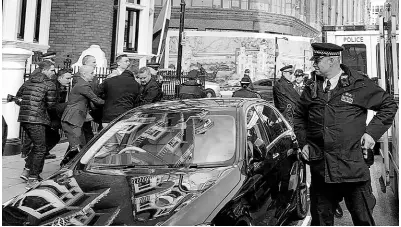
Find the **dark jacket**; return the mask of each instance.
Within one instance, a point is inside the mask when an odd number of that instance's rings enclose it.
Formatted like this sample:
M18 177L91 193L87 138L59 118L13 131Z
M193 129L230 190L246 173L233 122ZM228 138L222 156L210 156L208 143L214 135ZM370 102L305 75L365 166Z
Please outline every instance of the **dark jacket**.
M189 99L202 98L206 97L206 95L203 90L202 85L197 83L196 80L189 80L180 85L179 92L179 98L182 99Z
M115 118L138 105L138 100L140 89L140 84L136 81L132 72L126 69L121 75L110 78L105 80L99 87L99 94L105 101L103 108L103 113L102 122L108 123L115 119Z
M248 78L250 81L250 83L248 87L249 89L254 90L254 86L252 81L250 77L248 76L250 75L244 74L243 78Z
M87 114L89 106L89 102L92 102L97 105L103 105L105 100L100 99L92 90L88 82L81 78L77 78L77 82L69 94L67 106L62 116L62 121L67 122L71 124L76 126L81 127L85 121Z
M293 110L298 107L298 102L300 98L300 96L294 88L293 83L289 81L283 76L274 84L273 89L273 94L274 104L277 109L282 113L283 113L284 115L288 105L290 103Z
M56 86L56 103L48 109L48 113L51 120L51 127L54 129L60 129L61 127L61 118L64 111L67 105L67 99L66 101L68 91L66 87L63 86L56 80L52 82L54 82Z
M294 125L298 140L301 146L308 144L312 146L309 156L312 176L319 175L324 178L327 183L351 182L366 181L370 179L370 175L368 167L364 161L361 146L361 138L365 132L370 135L376 142L391 125L397 110L397 105L391 96L367 77L361 75L357 72L342 65L344 73L341 76L337 86L334 90L330 91L330 99L327 94L323 92L323 80L318 80L306 86L304 91L300 99L300 107L295 111L294 118ZM366 127L367 109L378 111L370 122Z
M18 97L22 98L22 101L19 103L20 107L18 122L30 123L39 124L50 125L50 118L47 112L48 108L55 104L56 100L56 88L54 84L44 73L38 73L33 76L21 86L16 95Z
M232 97L236 97L251 98L261 98L260 94L259 94L256 92L252 90L248 88L242 88L238 90L233 93Z
M145 86L141 86L140 99L140 105L148 104L157 102L161 100L163 96L163 93L161 87L157 81L155 79L151 78L150 80Z

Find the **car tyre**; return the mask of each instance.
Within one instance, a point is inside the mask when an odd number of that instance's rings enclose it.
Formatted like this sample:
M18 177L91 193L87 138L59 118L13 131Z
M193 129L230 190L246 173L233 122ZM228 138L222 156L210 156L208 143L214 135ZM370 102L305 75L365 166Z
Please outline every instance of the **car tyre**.
M204 89L206 90L204 91L206 95L207 99L208 98L216 97L216 95L215 91L209 88L208 89Z
M298 185L296 192L295 198L296 206L294 212L294 214L295 218L300 219L304 219L306 216L309 210L307 198L307 193L306 175L306 171L305 164L301 161L299 161L299 169L300 167L299 174L299 178L300 183Z

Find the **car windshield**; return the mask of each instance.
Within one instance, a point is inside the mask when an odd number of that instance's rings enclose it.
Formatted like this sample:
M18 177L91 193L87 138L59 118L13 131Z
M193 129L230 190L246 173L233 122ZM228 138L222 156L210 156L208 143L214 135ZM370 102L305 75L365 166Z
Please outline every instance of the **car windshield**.
M117 122L104 133L88 150L81 160L81 163L89 163L89 167L101 166L106 168L110 166L130 165L139 166L166 165L172 167L186 166L191 164L198 165L210 164L217 165L227 165L233 161L235 150L235 121L234 117L228 114L219 115L219 112L211 113L205 110L199 111L153 113L139 112L129 114L121 120Z

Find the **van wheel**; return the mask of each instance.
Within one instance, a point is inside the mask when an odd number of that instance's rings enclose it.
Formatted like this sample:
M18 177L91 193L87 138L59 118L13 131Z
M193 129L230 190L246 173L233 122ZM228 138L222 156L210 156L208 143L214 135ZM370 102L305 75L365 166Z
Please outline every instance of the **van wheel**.
M301 161L299 161L299 182L296 192L295 198L296 202L296 206L294 212L294 214L295 218L300 219L304 219L306 216L309 209L308 205L307 196L307 192L306 175L306 171L305 164Z
M206 98L209 98L216 97L216 95L214 91L215 90L213 90L209 88L205 90Z

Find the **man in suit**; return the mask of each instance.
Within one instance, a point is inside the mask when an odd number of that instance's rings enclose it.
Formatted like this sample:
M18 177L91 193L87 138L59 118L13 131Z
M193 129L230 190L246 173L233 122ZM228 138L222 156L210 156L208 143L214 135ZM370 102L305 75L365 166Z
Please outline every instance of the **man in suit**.
M162 90L160 86L156 80L151 77L151 73L149 68L147 67L143 67L139 69L138 79L141 84L140 100L140 104L142 105L157 102L161 100L163 95Z
M92 110L88 113L84 123L82 127L83 133L85 140L85 144L91 140L94 136L93 130L92 127L92 120L93 120L98 123L100 123L100 119L94 119L90 113L99 111L99 110L95 109L97 110ZM92 66L92 67L96 68L97 64L96 63L96 58L91 55L87 55L83 57L82 61L82 65ZM89 83L94 93L98 95L98 93L99 79L95 76L94 76L92 81ZM80 74L78 71L73 77L71 89L76 84L79 78L81 78ZM97 115L98 114L94 113L93 115Z
M116 60L118 65L115 71L117 74L105 80L99 87L99 96L103 98L105 102L103 109L102 126L106 127L108 123L109 123L117 117L127 111L137 106L138 104L137 102L140 90L140 85L135 79L134 75L131 71L127 70L130 64L129 58L125 55L119 55Z
M70 147L60 165L64 166L63 165L69 162L79 151L80 147L84 145L84 139L82 135L82 127L85 121L89 107L91 101L96 105L103 105L105 101L101 99L95 94L90 86L90 82L93 80L94 74L94 67L92 66L84 65L79 68L80 78L77 78L77 83L72 89L69 95L68 100L67 107L63 113L61 121L62 127L67 137Z

